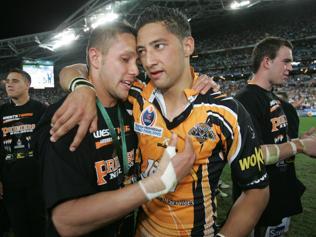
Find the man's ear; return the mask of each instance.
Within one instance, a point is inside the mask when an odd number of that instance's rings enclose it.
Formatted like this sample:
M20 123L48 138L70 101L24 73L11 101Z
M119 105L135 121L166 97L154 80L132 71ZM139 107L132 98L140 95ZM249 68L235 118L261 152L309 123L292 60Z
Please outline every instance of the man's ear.
M192 36L188 36L183 39L183 44L185 56L189 57L190 56L193 54L195 48L195 44L194 39Z
M264 67L262 68L269 69L272 61L271 60L268 56L264 56L263 61L262 59L261 65Z
M100 51L96 48L89 48L88 53L89 60L90 66L96 69L99 69L101 65L102 57L102 55Z

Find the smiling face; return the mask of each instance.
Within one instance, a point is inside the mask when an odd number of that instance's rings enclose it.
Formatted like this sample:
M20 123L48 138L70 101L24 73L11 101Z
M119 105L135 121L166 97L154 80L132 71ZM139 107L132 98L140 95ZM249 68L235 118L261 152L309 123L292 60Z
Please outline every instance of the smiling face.
M185 37L182 41L174 34L169 31L163 22L147 23L139 29L137 36L137 52L140 60L144 68L152 83L159 89L166 90L180 83L187 72L186 70L189 66L189 57L192 53L194 48L194 42L192 37Z
M269 73L268 77L270 81L270 84L275 85L279 85L283 84L288 80L290 72L293 70L292 65L293 60L292 51L291 49L285 46L282 46L278 51L276 57L273 59L269 59Z
M96 85L96 88L98 97L108 100L117 101L118 99L122 100L126 100L131 86L139 72L136 62L137 58L136 47L136 40L134 35L127 33L118 33L111 41L106 43L109 47L105 50L94 48L89 48L89 54L91 65L91 69L95 78L92 79Z

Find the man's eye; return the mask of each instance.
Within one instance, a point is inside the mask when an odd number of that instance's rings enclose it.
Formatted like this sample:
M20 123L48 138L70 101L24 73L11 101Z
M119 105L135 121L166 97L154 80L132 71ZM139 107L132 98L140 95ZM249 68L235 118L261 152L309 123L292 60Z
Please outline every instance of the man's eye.
M163 49L165 46L165 44L159 43L155 45L155 48L158 49Z
M124 62L128 62L129 60L129 58L123 57L122 58L123 63Z
M137 53L139 56L144 55L145 51L146 50L140 49L139 50L138 48Z

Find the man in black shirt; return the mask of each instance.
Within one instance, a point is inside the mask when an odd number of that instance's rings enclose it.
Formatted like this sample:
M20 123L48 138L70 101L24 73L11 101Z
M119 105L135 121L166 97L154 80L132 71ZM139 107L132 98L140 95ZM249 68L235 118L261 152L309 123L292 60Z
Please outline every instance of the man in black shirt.
M89 77L92 83L77 78L71 85L72 89L85 85L90 85L95 88L97 98L98 114L97 130L93 133L87 134L76 151L70 152L69 147L76 133L76 128L55 143L50 142L51 117L61 104L62 101L49 108L42 121L39 131L39 152L41 156L44 195L49 216L49 225L48 236L65 236L80 235L91 236L128 237L134 235L133 226L134 219L130 212L145 202L168 192L175 187L176 183L189 173L193 164L195 157L192 145L186 138L186 147L183 152L175 154L175 138L171 138L171 143L162 157L157 172L152 176L134 184L137 174L137 165L135 159L135 154L137 146L137 139L134 133L130 115L127 112L122 101L126 100L131 86L138 74L135 32L133 28L121 22L115 22L98 27L92 31L87 48L87 55L89 70Z
M1 171L1 181L3 185L3 191L4 203L9 216L13 231L16 237L44 236L45 217L44 216L44 207L40 185L38 160L34 153L32 142L35 127L46 108L44 105L37 101L30 99L29 90L31 79L30 75L24 71L17 69L13 69L7 75L5 81L5 86L7 94L10 98L9 102L1 106L0 122L2 138L1 153L2 164Z
M293 46L290 42L284 39L275 37L268 37L257 44L252 53L252 61L254 74L253 78L249 81L247 86L237 93L236 97L245 107L252 118L256 132L262 144L271 144L264 146L263 152L267 154L266 167L269 176L270 184L270 199L267 207L257 225L255 232L255 236L271 236L266 232L267 226L275 226L281 223L282 219L302 212L302 207L300 198L304 190L304 186L299 181L296 176L294 162L294 155L298 153L303 153L315 156L315 139L312 135L308 140L300 139L295 139L291 140L291 138L297 138L297 134L293 134L293 125L289 132L288 116L285 112L283 103L273 92L273 85L282 85L287 81L292 70L292 61L293 63L292 50ZM235 187L235 197L239 195ZM282 234L282 231L278 231Z

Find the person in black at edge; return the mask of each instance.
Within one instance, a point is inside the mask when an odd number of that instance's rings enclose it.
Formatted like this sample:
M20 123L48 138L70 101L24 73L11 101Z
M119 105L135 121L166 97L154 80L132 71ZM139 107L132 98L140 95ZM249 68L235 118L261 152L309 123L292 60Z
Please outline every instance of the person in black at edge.
M32 141L36 125L46 109L44 105L37 101L30 99L29 92L31 81L30 75L26 72L19 69L12 69L7 75L5 81L5 88L10 101L1 106L0 122L2 138L1 153L2 162L1 173L1 180L3 187L3 192L4 204L9 216L10 221L15 237L44 236L45 223L44 206L40 185L38 157L35 156L33 149Z
M135 29L126 24L119 21L96 27L91 33L87 49L87 57L89 68L89 74L92 84L79 78L71 85L72 89L81 90L80 86L95 88L98 108L98 120L97 131L86 135L78 149L72 152L69 147L76 133L76 127L54 144L50 141L51 117L62 103L63 100L51 106L42 119L38 132L38 149L41 159L41 165L43 180L43 188L46 207L49 213L49 228L47 232L47 236L76 236L83 235L88 236L127 237L134 236L134 218L131 212L140 205L173 189L180 179L190 173L195 157L193 148L189 138L186 139L186 146L183 152L175 154L176 136L173 136L169 145L161 159L157 172L148 178L133 184L137 177L137 165L134 158L137 145L137 138L132 126L131 117L127 112L122 101L126 100L131 86L138 74Z
M6 210L4 206L3 199L3 189L2 182L0 182L0 237L4 237L4 234L9 232L10 228L9 218ZM0 156L0 170L2 169L4 157L4 154L1 153ZM2 137L2 132L0 129L0 151L4 150L1 147L3 146ZM1 110L0 112L1 115ZM1 109L1 106L0 108Z
M273 236L269 234L274 232L274 236L281 236L285 229L285 225L274 228L282 222L289 223L289 217L302 212L302 205L300 199L305 189L304 185L297 179L295 170L294 155L300 152L302 152L308 155L306 143L301 139L295 139L291 140L291 138L297 138L297 121L289 126L288 121L293 118L293 114L287 115L283 104L277 96L273 92L273 85L281 85L287 81L292 70L292 44L288 41L284 39L275 37L268 37L259 42L254 49L252 55L252 64L254 72L252 79L248 81L248 85L236 94L236 99L240 101L245 107L252 118L255 127L256 133L263 144L278 144L267 152L274 158L271 159L280 160L275 164L266 162L266 166L269 177L270 185L270 199L268 205L255 228L254 235L256 237ZM286 142L290 145L293 153L284 160L280 159L283 153L283 147ZM239 191L234 184L234 198L238 197ZM275 235L276 230L278 234Z

